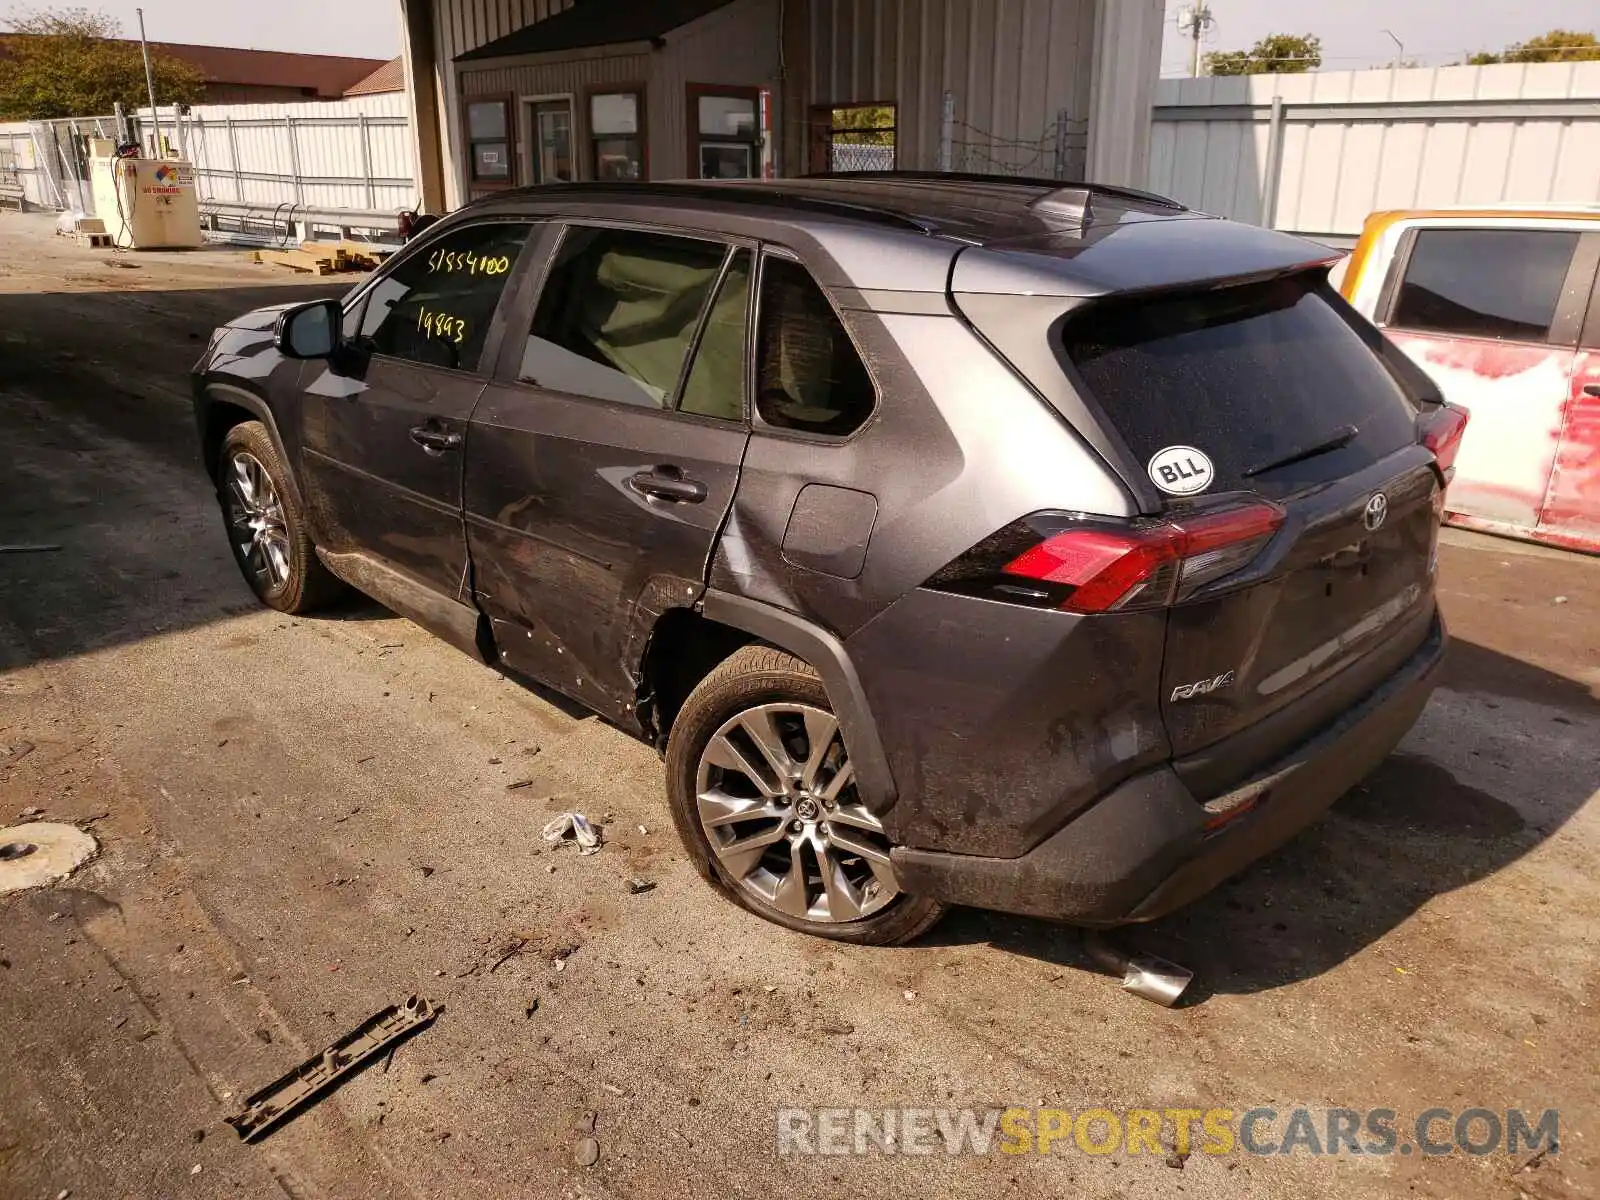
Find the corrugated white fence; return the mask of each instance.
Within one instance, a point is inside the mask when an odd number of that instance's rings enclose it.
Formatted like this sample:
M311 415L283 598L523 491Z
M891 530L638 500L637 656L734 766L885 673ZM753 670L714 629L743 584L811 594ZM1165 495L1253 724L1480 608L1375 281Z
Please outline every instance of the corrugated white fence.
M310 208L394 211L417 206L406 94L390 93L320 102L194 106L175 128L172 110L161 109L162 137L194 162L200 199L268 207L297 205ZM147 144L152 130L149 108L138 114Z
M1315 236L1354 237L1370 212L1390 208L1509 202L1600 202L1600 61L1565 64L1504 65L1161 80L1157 90L1148 181L1149 188L1211 213Z

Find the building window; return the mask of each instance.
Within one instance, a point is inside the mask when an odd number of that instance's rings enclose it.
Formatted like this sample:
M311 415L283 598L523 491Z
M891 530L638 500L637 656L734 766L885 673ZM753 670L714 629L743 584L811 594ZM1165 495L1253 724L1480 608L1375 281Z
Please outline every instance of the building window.
M509 185L512 181L511 102L509 98L467 100L465 106L467 133L469 175L474 184Z
M590 133L593 150L593 177L597 180L641 180L647 178L644 147L643 93L637 90L595 93L590 96Z
M761 92L757 89L713 87L692 84L688 86L689 115L695 123L690 134L689 167L692 174L705 179L755 178L763 174L763 143Z
M868 104L843 106L821 106L812 110L810 168L813 173L831 173L893 170L896 166L897 112L894 104Z
M1576 232L1504 229L1433 229L1419 232L1405 269L1389 324L1401 329L1526 342L1546 343L1579 238Z

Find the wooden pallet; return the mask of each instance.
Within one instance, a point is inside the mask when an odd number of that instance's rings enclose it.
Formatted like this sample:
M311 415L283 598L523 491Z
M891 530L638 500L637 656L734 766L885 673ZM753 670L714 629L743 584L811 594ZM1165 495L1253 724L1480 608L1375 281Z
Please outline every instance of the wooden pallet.
M386 258L393 253L392 249L367 243L344 240L340 241L310 241L302 243L301 249L307 253L320 257L332 256L336 270L364 271L375 269Z
M252 256L254 262L266 263L289 268L299 272L320 275L332 275L338 270L333 257L314 254L301 249L262 249L254 252Z
M254 261L287 267L303 273L326 275L347 272L362 272L374 269L393 251L376 248L364 243L327 241L323 242L306 242L297 248L260 250L253 254Z

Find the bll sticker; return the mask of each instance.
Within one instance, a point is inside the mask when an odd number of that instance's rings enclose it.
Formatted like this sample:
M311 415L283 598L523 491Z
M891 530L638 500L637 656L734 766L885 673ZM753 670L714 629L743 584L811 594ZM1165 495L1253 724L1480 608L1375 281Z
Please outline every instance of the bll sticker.
M1214 474L1212 462L1206 454L1190 446L1179 445L1165 448L1156 453L1148 463L1148 473L1154 484L1163 492L1175 495L1191 495L1204 491L1213 482Z

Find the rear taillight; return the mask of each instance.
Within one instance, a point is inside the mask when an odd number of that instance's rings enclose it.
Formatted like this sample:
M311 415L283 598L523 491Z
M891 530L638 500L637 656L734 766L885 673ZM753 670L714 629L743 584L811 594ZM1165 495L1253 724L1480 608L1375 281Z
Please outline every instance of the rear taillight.
M1246 566L1256 558L1284 522L1283 510L1266 501L1253 500L1161 521L1122 523L1045 513L1026 518L984 541L929 580L929 587L1017 603L1093 614L1170 605Z
M1468 411L1458 406L1442 404L1419 419L1419 431L1422 444L1434 454L1441 472L1447 481L1454 475L1454 465L1469 419Z

